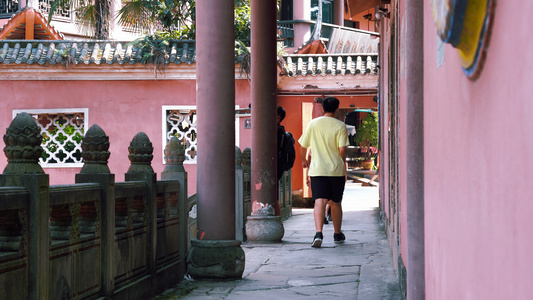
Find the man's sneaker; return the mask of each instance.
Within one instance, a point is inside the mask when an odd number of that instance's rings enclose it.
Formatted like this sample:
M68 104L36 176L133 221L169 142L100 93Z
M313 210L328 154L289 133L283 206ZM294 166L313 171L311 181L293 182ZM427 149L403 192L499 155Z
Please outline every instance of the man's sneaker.
M345 240L346 239L344 234L342 232L338 234L336 233L334 233L334 242L337 243L343 243Z
M331 213L330 215L329 212L327 215L327 219L330 221L332 221Z
M316 248L320 248L322 243L323 237L323 236L322 232L317 232L315 235L311 246Z
M329 224L328 218L324 218L324 224Z

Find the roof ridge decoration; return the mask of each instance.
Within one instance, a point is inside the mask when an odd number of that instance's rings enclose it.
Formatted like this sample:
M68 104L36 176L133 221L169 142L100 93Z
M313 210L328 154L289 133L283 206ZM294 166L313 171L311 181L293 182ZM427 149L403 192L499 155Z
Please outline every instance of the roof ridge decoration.
M0 40L63 40L64 36L55 29L53 25L49 24L46 19L39 10L32 7L25 7L19 12L11 17L8 21L0 30Z
M377 75L377 65L378 53L355 53L353 54L296 54L286 55L283 57L286 63L286 69L289 71L282 74L290 77L311 75L312 76L341 75L341 76L358 74L363 75Z

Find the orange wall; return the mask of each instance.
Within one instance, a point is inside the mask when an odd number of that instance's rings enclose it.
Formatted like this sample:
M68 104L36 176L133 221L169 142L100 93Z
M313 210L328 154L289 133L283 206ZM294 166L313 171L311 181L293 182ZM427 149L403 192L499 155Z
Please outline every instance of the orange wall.
M373 15L372 16L372 19L374 19L374 9L370 9L360 13L351 19L345 19L354 22L358 21L360 26L359 29L369 31L376 32L375 27L375 21L371 21L367 20L362 16L369 14Z
M280 95L278 98L278 105L281 105L286 111L286 117L282 123L286 130L292 133L296 141L299 139L303 132L302 123L302 103L313 103L315 97L322 97L324 96L312 95L304 95L294 96ZM373 96L346 96L336 96L340 101L340 109L359 108L377 108L377 102L373 102ZM292 170L292 190L299 190L303 188L304 169L301 166L301 158L299 152L300 146L297 141L295 145L296 151L296 158L294 166Z

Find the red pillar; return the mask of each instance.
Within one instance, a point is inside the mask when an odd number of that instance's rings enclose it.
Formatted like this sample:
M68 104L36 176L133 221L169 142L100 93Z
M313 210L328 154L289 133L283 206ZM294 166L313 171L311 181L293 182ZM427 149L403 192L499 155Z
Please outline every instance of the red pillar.
M198 121L198 158L197 171L198 239L211 240L235 240L235 108L234 17L234 0L203 0L196 3L197 56L197 87L196 96Z
M262 206L258 203L269 204L274 208L276 215L280 215L279 203L277 199L277 178L276 174L277 152L277 135L276 118L277 96L276 92L277 86L276 46L277 42L276 33L276 0L251 0L251 80L252 110L252 160L251 165L252 195L252 212L256 211Z
M406 164L407 168L406 189L407 203L406 207L407 221L407 254L408 258L407 275L407 299L412 300L425 299L425 269L424 226L424 135L423 128L424 122L423 105L424 95L423 91L424 67L423 57L424 51L423 29L424 25L424 0L406 0L406 8L406 64L406 78L407 116L406 120L407 128L407 149Z

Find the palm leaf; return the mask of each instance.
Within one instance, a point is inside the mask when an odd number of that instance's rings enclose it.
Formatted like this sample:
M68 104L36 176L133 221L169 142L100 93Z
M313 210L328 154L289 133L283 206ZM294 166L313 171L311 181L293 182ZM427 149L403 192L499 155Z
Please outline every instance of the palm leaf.
M123 26L137 32L144 32L150 30L154 23L154 14L152 10L152 5L150 1L138 0L134 0L126 3L119 11L117 15L119 25Z
M95 9L94 5L90 5L86 6L83 6L76 9L76 27L79 32L83 35L88 36L94 36L96 28L95 27Z

